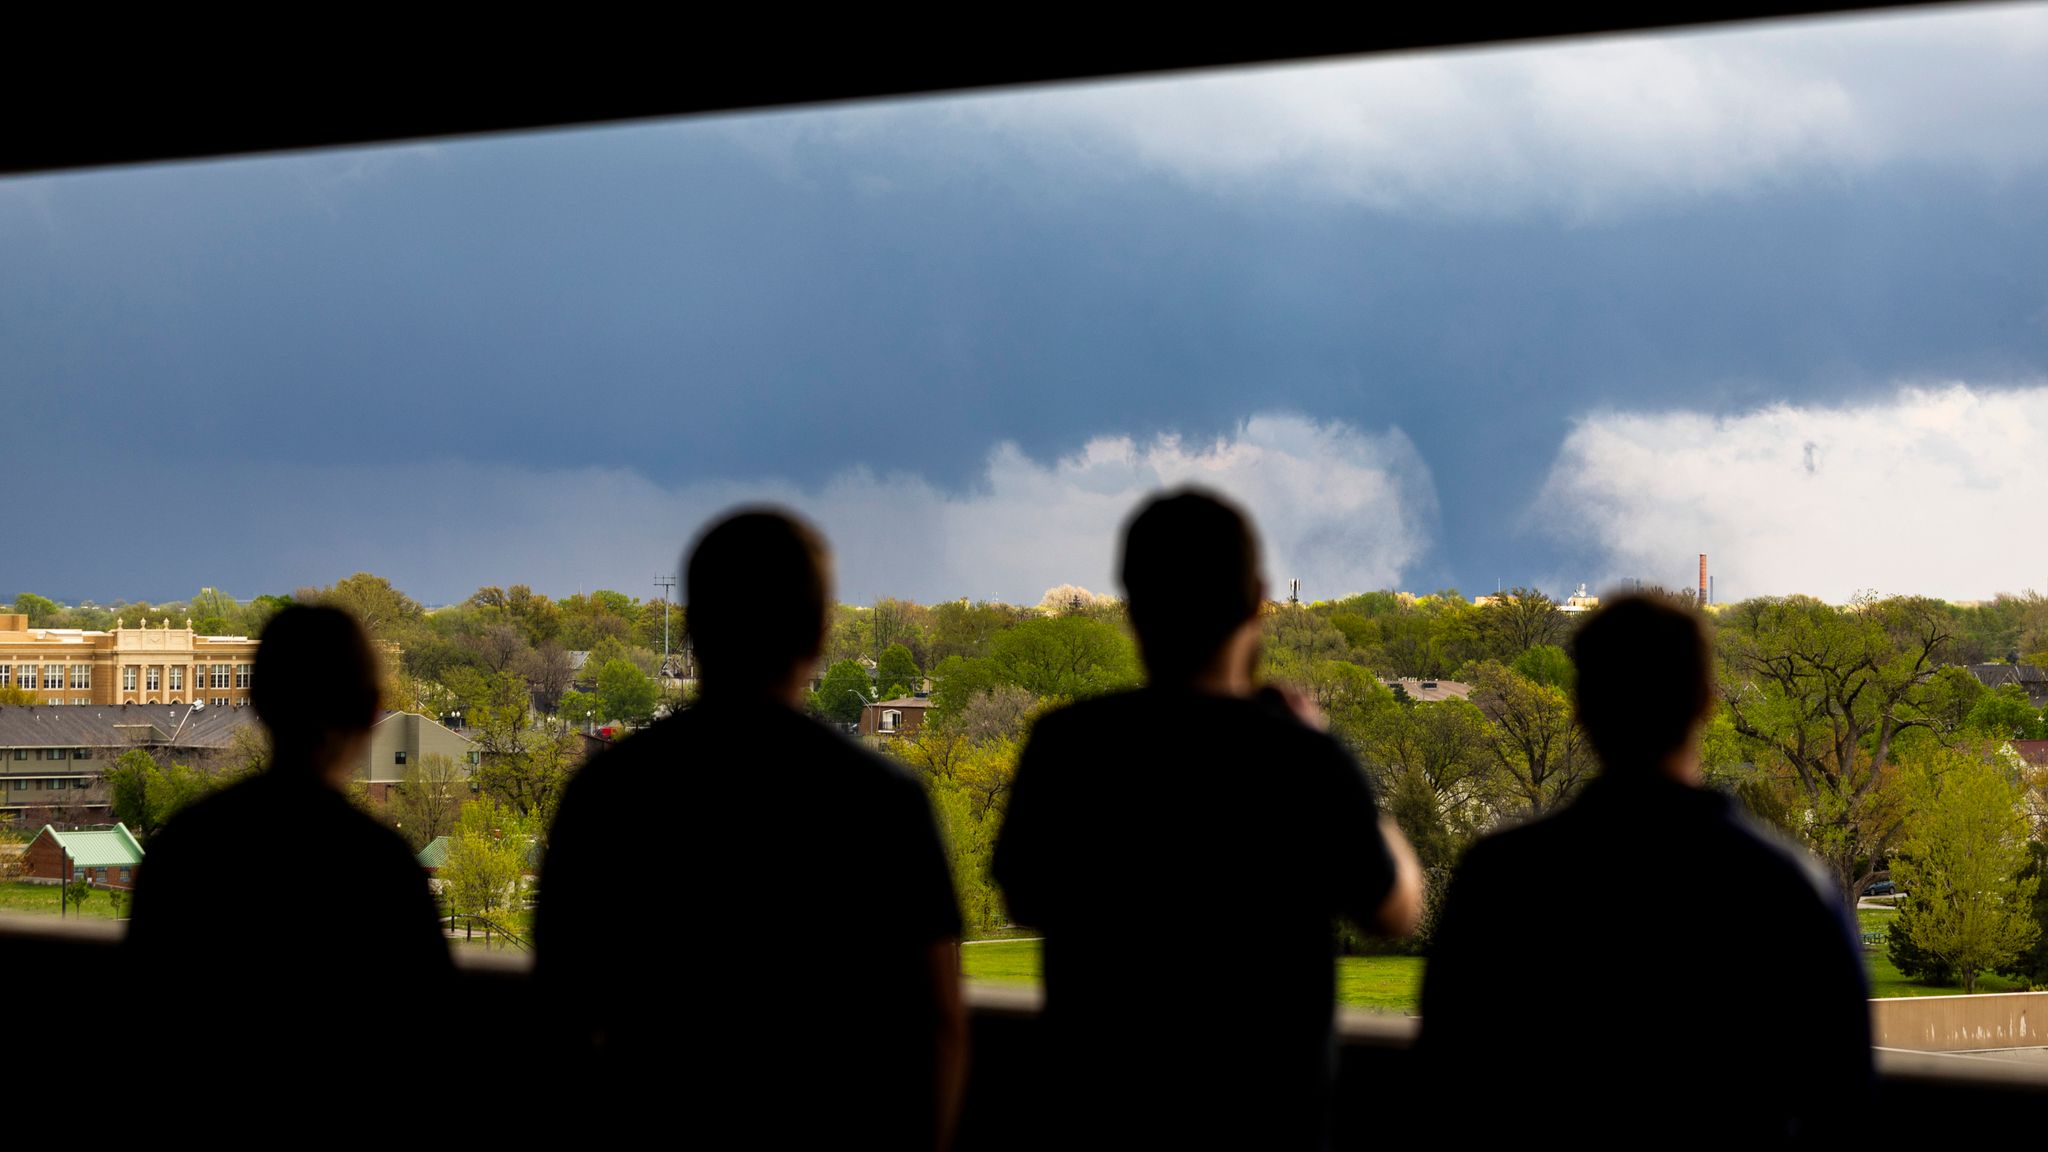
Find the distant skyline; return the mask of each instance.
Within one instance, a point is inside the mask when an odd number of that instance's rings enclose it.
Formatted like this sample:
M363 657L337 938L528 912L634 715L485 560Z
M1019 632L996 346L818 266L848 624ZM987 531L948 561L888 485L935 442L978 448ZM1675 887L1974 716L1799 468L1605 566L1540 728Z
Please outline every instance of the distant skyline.
M431 604L519 581L555 596L607 587L646 597L706 517L737 502L785 501L817 519L838 546L841 596L1034 601L1062 582L1111 593L1117 525L1157 484L1205 482L1240 497L1261 520L1275 588L1297 577L1311 599L1379 588L1610 587L1629 577L1688 587L1699 551L1714 557L1719 599L1801 591L1840 601L1862 589L1974 599L2048 585L2048 537L2026 531L2048 487L2048 4L1959 8L1013 91L520 136L0 180L0 392L20 451L6 469L26 545L11 553L0 594L179 600L210 584L247 598L372 570Z

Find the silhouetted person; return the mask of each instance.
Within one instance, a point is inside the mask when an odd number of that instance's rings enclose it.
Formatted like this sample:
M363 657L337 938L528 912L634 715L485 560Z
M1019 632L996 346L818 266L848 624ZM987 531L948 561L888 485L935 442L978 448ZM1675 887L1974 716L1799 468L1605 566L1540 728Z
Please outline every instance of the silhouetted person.
M1022 757L992 866L1014 920L1043 930L1050 1123L1043 1146L1299 1148L1322 1143L1333 1054L1335 920L1397 935L1411 931L1420 907L1420 873L1401 833L1379 816L1368 780L1342 746L1315 726L1310 707L1254 688L1264 585L1251 526L1235 508L1204 492L1182 491L1151 500L1128 525L1120 568L1128 609L1150 680L1146 688L1070 706L1038 721Z
M958 970L959 907L925 792L909 774L797 711L822 648L831 600L828 550L813 529L778 511L746 511L714 524L696 543L685 568L687 623L701 674L700 700L603 753L576 776L564 796L542 872L536 929L538 975L602 1099L576 1116L624 1138L651 1121L668 1140L730 1148L930 1148L940 1141L958 1096L964 1026Z
M276 614L262 632L249 696L271 739L269 767L181 811L144 846L127 942L136 983L131 989L101 989L98 995L125 999L152 1058L127 1079L168 1110L158 1117L206 1115L208 1123L254 1123L260 1112L311 1120L293 1105L317 1105L323 1128L346 1127L356 1112L336 1106L339 1094L417 1075L416 1065L448 1029L442 1013L452 965L425 873L402 838L353 805L344 790L365 750L378 710L378 661L355 619L336 609L294 605ZM219 1093L232 1093L233 1105L219 1111Z
M1721 794L1700 787L1698 741L1713 704L1711 643L1695 614L1645 597L1624 597L1593 614L1574 639L1577 715L1605 768L1576 801L1553 815L1482 840L1466 853L1447 895L1425 976L1421 1045L1425 1076L1466 1142L1498 1137L1532 1145L1556 1138L1578 1146L1838 1144L1864 1107L1871 1069L1867 992L1858 943L1839 893L1807 853L1756 824Z

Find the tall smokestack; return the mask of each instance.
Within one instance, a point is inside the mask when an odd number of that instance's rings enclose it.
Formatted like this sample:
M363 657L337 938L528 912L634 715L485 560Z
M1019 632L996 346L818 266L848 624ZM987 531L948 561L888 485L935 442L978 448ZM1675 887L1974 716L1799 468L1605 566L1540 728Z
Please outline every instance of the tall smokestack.
M1708 603L1709 593L1709 582L1707 562L1707 555L1703 553L1699 555L1699 569L1698 602L1702 607Z

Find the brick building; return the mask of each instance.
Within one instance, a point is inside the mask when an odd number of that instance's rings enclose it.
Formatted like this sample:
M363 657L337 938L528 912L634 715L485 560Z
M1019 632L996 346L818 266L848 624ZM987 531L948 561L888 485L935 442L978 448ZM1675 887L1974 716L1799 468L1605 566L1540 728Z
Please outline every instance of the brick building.
M89 879L98 887L130 889L143 857L143 850L123 824L64 832L46 824L24 852L27 876L46 880Z
M216 709L200 705L114 705L100 706L0 706L0 812L40 814L59 823L84 823L106 819L108 800L101 776L123 752L137 748L148 750L161 763L180 763L205 770L236 748L241 730L256 726L254 710L235 707Z
M857 729L861 736L891 737L914 734L921 728L932 701L925 697L903 697L871 703L863 708Z
M112 631L30 628L26 614L0 613L0 686L35 692L41 704L53 706L202 703L219 708L245 706L258 642L243 636L209 636L195 633L188 619L183 628L173 628L168 618L154 623L142 619L132 627L122 619Z

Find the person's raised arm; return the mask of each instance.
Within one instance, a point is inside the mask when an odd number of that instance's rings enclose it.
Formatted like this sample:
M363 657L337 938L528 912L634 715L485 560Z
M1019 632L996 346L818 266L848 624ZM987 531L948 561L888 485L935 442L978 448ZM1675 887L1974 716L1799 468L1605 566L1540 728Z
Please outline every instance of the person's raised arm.
M1379 907L1374 926L1387 936L1404 937L1413 933L1419 926L1424 902L1424 880L1418 857L1396 823L1389 817L1382 814L1379 818L1379 831L1394 865L1394 882Z

